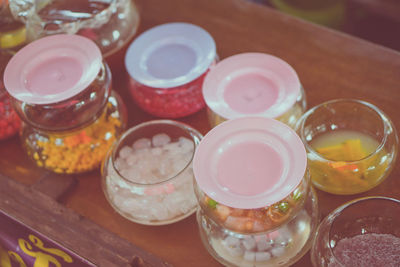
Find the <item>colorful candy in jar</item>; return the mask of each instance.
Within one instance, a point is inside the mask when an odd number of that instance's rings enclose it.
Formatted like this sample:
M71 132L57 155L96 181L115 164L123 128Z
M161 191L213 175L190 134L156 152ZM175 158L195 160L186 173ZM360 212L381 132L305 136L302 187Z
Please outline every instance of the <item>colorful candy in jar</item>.
M271 55L260 53L244 53L229 57L220 61L208 72L204 81L202 90L208 109L208 118L212 128L225 120L249 116L258 116L276 119L285 123L293 128L305 110L306 106L305 94L295 70L287 63L281 59Z
M8 95L4 88L3 77L4 68L12 56L10 52L5 50L0 50L0 140L13 136L17 133L20 128L21 123L20 119L14 110L12 104Z
M195 212L197 203L193 188L193 177L192 162L194 151L202 136L198 132L186 125L178 122L166 120L157 120L140 124L132 128L125 133L107 156L102 167L103 185L104 192L110 204L124 217L134 222L147 225L160 225L169 224L183 219Z
M130 77L130 92L135 102L145 111L155 116L167 118L177 118L190 115L202 109L205 105L201 89L205 75L211 66L216 60L216 51L215 42L208 32L198 26L186 23L169 23L154 27L137 37L130 46L125 57L125 64Z
M124 104L118 95L111 89L111 73L106 63L102 63L102 55L97 45L87 38L76 35L55 35L40 39L25 46L11 59L6 68L4 76L5 86L11 97L17 112L23 120L21 132L21 142L29 157L39 166L57 173L80 173L89 171L99 167L109 148L122 132L126 124L126 112Z
M200 235L207 250L222 264L232 266L274 266L279 263L283 266L288 266L297 260L297 255L303 255L307 250L318 223L318 207L315 193L309 186L309 176L307 170L307 158L302 141L290 127L274 119L259 117L245 117L225 121L215 127L205 135L195 153L194 159L195 191L200 207L197 214Z

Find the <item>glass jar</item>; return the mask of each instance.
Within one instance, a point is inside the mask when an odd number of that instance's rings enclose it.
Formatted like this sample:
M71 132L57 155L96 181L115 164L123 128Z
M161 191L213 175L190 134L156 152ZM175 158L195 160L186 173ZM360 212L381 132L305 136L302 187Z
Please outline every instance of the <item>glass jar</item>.
M399 266L400 260L400 201L396 199L384 197L366 197L353 200L344 204L336 209L326 216L319 226L312 245L311 254L311 259L313 266L318 267L370 266L372 267L389 266L394 267Z
M398 151L398 137L391 121L383 112L373 105L363 101L351 99L338 99L319 104L306 112L299 122L297 130L306 148L309 161L309 168L312 182L317 188L330 193L343 195L360 193L371 189L381 183L390 173L394 165Z
M227 266L289 266L302 257L308 250L319 219L317 196L310 186L305 149L300 139L290 127L274 119L258 117L246 117L227 121L217 126L207 133L197 149L194 157L195 191L199 204L197 216L201 239L209 252L216 260Z
M35 161L37 165L58 173L79 173L89 171L99 167L101 162L110 146L122 132L126 124L126 110L119 96L111 89L111 73L107 65L102 62L101 52L94 42L84 37L76 35L55 35L40 39L25 46L11 59L6 68L4 76L5 87L11 96L15 110L24 122L21 131L21 142L28 155Z
M208 118L212 128L225 120L249 116L258 116L272 118L276 119L285 123L293 128L298 120L304 112L306 108L306 104L305 93L301 85L298 77L294 69L284 61L274 56L261 53L244 53L229 57L221 61L212 68L205 78L202 91L208 108Z
M21 123L19 118L12 106L9 96L5 90L3 80L3 76L4 70L8 62L12 56L10 52L6 50L0 50L0 140L2 140L15 135L18 131Z
M49 35L60 34L76 34L84 36L94 41L100 48L105 57L115 52L130 40L136 32L139 24L139 15L133 0L110 0L106 1L94 0L60 0L56 1L38 0L11 0L9 5L14 16L26 24L26 32L28 41L32 41Z
M211 65L216 61L216 49L214 40L210 34L198 26L186 23L168 23L153 28L145 32L136 38L128 49L125 59L125 64L130 77L130 91L134 101L145 111L155 116L166 118L176 118L190 115L202 109L205 105L201 90L204 78Z
M5 1L0 1L0 50L4 50L4 49L16 51L23 45L25 44L26 38L26 32L25 25L19 21L16 20L12 15L9 4L8 0L3 0Z
M192 159L196 148L202 137L200 133L189 126L179 122L167 120L156 120L140 124L126 131L109 152L102 165L102 187L107 199L114 209L126 218L134 222L147 225L160 225L169 224L183 219L196 212L197 204L193 188L193 178Z

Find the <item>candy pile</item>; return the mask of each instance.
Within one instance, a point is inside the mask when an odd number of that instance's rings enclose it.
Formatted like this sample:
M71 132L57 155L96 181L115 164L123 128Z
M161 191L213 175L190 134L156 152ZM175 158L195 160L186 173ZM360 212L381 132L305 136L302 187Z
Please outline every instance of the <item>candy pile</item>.
M383 234L367 233L369 234L358 235L350 238L346 238L339 240L334 249L335 257L343 264L332 262L327 266L331 267L347 266L358 267L371 266L376 267L380 266L391 267L397 267L400 263L400 238L389 234Z
M257 263L268 263L268 266L278 266L278 264L286 261L298 253L302 249L310 234L310 228L305 226L310 224L310 217L306 212L301 211L293 222L285 225L276 230L266 234L240 235L227 231L225 235L221 237L216 234L211 240L211 244L218 254L230 262L234 262L241 266L253 266Z
M60 133L51 133L47 134L31 129L30 133L28 128L23 128L23 135L26 135L25 142L25 147L28 153L35 161L39 167L44 167L58 173L80 173L92 170L98 167L104 158L108 150L119 135L122 130L123 126L118 112L112 104L108 102L107 107L101 116L94 122L83 129Z
M154 135L151 139L146 138L142 138L135 141L131 146L126 145L121 148L118 155L114 161L114 165L118 173L114 170L111 163L108 167L107 186L107 191L109 199L120 213L132 220L146 224L161 224L176 221L189 215L194 211L197 204L193 189L193 172L191 163L194 152L194 143L190 140L184 137L180 137L175 140L171 140L171 137L164 133Z
M13 110L9 97L6 95L1 96L1 90L0 92L0 139L5 139L12 136L17 133L20 127L21 122L20 119L14 110ZM0 81L0 85L1 87L1 83Z
M201 89L205 75L204 73L203 75L191 82L174 88L152 88L138 83L132 79L130 89L131 94L137 103L142 109L151 114L159 117L170 118L177 118L186 116L194 113L204 107L205 105Z
M209 197L205 195L200 203L203 208L211 218L228 229L238 232L245 233L255 233L269 230L281 225L291 218L302 205L304 198L303 196L306 191L305 185L301 184L298 188L293 191L290 195L281 201L270 206L256 209L241 209L229 207L217 202Z

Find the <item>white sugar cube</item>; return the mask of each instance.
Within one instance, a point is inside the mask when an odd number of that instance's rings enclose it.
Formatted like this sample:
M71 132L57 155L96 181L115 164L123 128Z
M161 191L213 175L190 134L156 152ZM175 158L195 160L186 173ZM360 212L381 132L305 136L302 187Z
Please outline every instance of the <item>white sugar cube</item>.
M270 260L271 256L272 255L268 252L256 252L255 255L255 261L259 262L263 261L267 261Z
M160 147L165 145L169 143L170 143L171 139L168 135L164 133L162 133L154 135L152 139L152 143L154 147Z
M141 139L137 139L132 145L133 149L137 150L146 148L150 148L151 146L151 140L147 138L139 138Z

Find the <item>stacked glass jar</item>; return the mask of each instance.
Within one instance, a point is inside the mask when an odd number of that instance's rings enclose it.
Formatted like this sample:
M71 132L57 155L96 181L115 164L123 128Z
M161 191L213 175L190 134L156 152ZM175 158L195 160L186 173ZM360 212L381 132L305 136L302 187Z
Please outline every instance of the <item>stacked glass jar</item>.
M300 139L293 130L286 125L273 119L257 117L247 117L227 121L213 128L201 141L194 155L195 192L200 206L197 213L197 217L201 238L206 248L213 257L226 266L288 266L302 257L310 247L312 238L318 223L318 207L316 195L309 183L309 176L307 170L307 159L305 149Z
M274 56L261 53L244 53L229 57L221 61L211 69L204 80L203 89L204 98L208 108L208 115L210 124L213 127L226 120L248 116L258 116L276 119L285 123L294 128L297 121L305 111L306 107L305 93L300 83L300 81L294 69L286 62Z
M9 61L4 74L4 80L6 89L10 95L15 109L24 122L21 131L21 141L28 155L35 161L37 165L58 173L79 173L93 170L99 166L109 148L126 126L126 112L125 107L118 95L111 89L111 73L106 63L102 63L102 56L100 50L95 43L88 39L77 35L55 35L40 39L27 45L22 49Z
M98 45L104 56L108 56L118 50L132 38L136 32L139 24L139 15L133 0L86 1L78 0L60 0L56 1L38 0L20 0L18 1L10 1L10 8L14 16L26 24L26 32L27 38L30 42L48 35L63 34L76 34L84 36L92 40Z
M153 28L145 32L135 39L128 50L125 59L125 64L130 77L130 92L135 102L145 111L157 117L170 118L177 118L187 116L196 112L203 108L205 104L202 93L202 86L204 78L210 67L216 60L216 47L213 39L208 32L198 26L186 23L168 23Z

